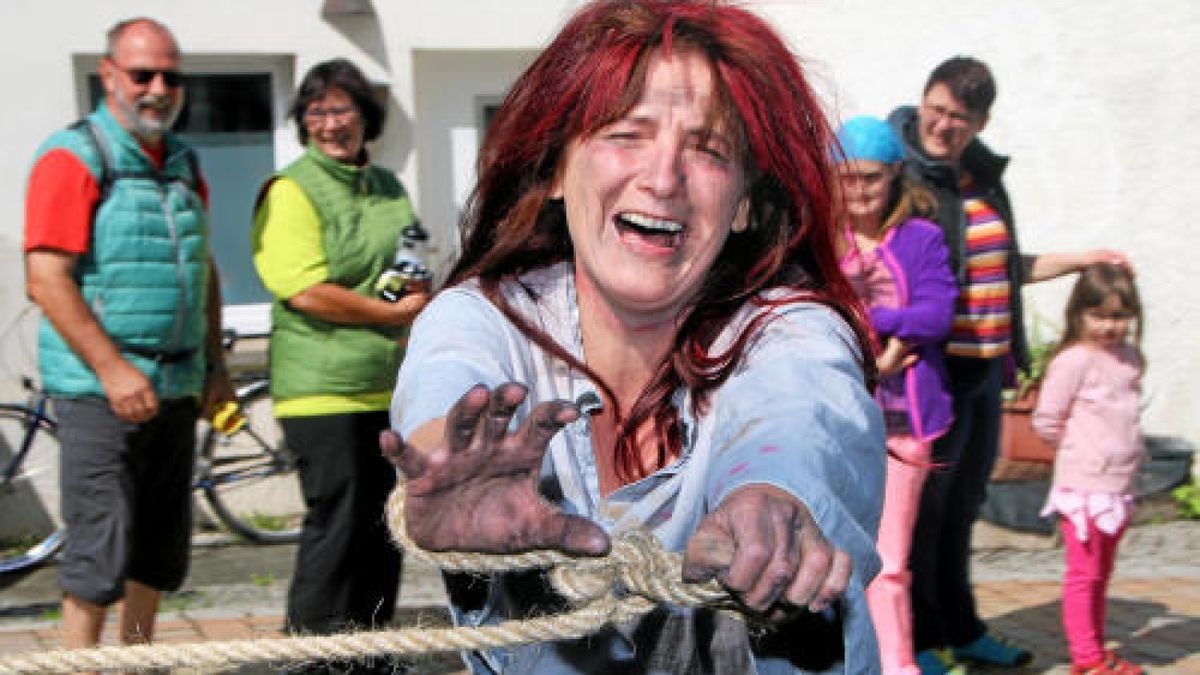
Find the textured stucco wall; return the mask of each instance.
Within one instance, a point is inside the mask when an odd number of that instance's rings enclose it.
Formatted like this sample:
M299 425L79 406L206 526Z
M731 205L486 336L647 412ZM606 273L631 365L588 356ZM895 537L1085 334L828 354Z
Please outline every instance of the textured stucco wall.
M967 52L988 61L998 77L1000 94L983 139L1013 159L1008 175L1024 247L1033 252L1108 246L1127 250L1137 265L1147 313L1146 429L1200 440L1197 343L1200 285L1191 279L1200 231L1190 212L1200 145L1194 126L1200 112L1200 57L1192 46L1200 36L1200 6L1188 0L1163 0L1140 12L1117 0L1082 2L1024 0L949 2L820 1L749 2L782 29L806 64L833 117L886 112L896 104L916 101L927 71L948 55ZM393 123L375 151L382 162L400 171L428 222L453 223L456 191L447 181L462 180L447 158L450 134L463 114L460 88L510 77L577 3L569 0L401 2L377 0L375 17L321 18L316 0L215 0L166 3L153 0L60 0L0 5L0 42L7 51L0 68L11 93L0 143L0 330L9 325L24 305L19 249L24 181L30 155L43 136L79 114L72 56L100 52L102 31L118 18L142 14L155 15L174 29L189 54L285 56L293 60L296 80L311 63L336 55L350 56L378 80L391 83ZM1028 291L1031 308L1057 325L1069 282L1052 282ZM33 353L26 343L4 340L2 380L20 369Z

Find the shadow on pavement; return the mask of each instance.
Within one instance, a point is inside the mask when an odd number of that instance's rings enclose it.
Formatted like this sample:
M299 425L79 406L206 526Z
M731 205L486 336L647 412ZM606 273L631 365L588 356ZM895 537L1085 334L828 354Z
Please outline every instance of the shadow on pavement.
M1189 660L1200 652L1200 617L1178 614L1162 602L1111 597L1108 601L1106 628L1107 644L1127 659L1160 672L1171 672L1171 668ZM1070 662L1061 625L1061 602L1056 600L988 618L991 630L1035 651L1034 665L1023 672L1048 672L1060 666L1064 673ZM972 667L971 672L1003 672L999 669Z

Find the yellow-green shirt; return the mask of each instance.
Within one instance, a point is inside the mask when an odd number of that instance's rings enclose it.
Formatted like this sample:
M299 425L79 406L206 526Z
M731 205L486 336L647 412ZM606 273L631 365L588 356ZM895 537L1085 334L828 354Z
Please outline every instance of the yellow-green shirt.
M286 300L309 288L329 280L327 259L322 244L322 228L320 219L310 200L295 182L285 177L279 177L272 182L255 214L252 235L254 265L266 289L278 298ZM387 391L351 394L312 395L274 401L274 412L277 417L293 417L388 410L393 392Z

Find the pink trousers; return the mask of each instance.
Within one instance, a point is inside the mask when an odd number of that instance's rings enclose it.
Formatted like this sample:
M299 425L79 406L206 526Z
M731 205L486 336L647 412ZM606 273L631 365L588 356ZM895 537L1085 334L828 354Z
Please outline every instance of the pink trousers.
M911 574L908 569L908 562L923 483L929 470L931 444L906 435L887 437L888 456L885 495L876 548L882 560L882 570L867 588L867 601L879 641L882 671L883 675L920 675L913 652L912 613L910 593Z
M1102 533L1089 519L1086 543L1079 541L1078 534L1070 519L1063 517L1060 521L1064 543L1066 564L1062 602L1062 620L1072 664L1090 666L1103 661L1104 653L1107 589L1113 568L1118 544L1125 531L1124 527L1113 534Z

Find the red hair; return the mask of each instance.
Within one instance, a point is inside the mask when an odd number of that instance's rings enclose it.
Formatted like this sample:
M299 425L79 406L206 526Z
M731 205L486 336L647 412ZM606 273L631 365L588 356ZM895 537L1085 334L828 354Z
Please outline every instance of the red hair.
M726 351L712 354L709 346L741 306L769 287L791 287L787 301L807 299L831 306L850 323L862 354L871 354L863 309L840 271L834 247L834 180L826 152L834 135L795 57L769 25L747 10L717 2L678 0L598 0L581 8L513 86L494 119L478 158L478 181L462 221L462 252L450 275L449 284L477 277L489 298L532 340L588 375L615 401L605 382L549 337L511 310L498 291L501 280L574 257L561 201L550 198L566 147L575 138L586 137L622 117L640 99L649 62L658 53L694 49L712 64L719 92L713 113L725 119L742 137L741 155L749 180L750 216L748 229L729 238L694 301L684 311L674 348L621 424L616 451L617 474L627 482L651 473L677 455L682 444L677 414L670 399L679 386L689 387L699 412L707 406L708 394L730 376L752 337L771 314L764 308ZM634 431L651 419L658 445L655 465L646 467L634 445ZM873 380L873 358L862 364Z

